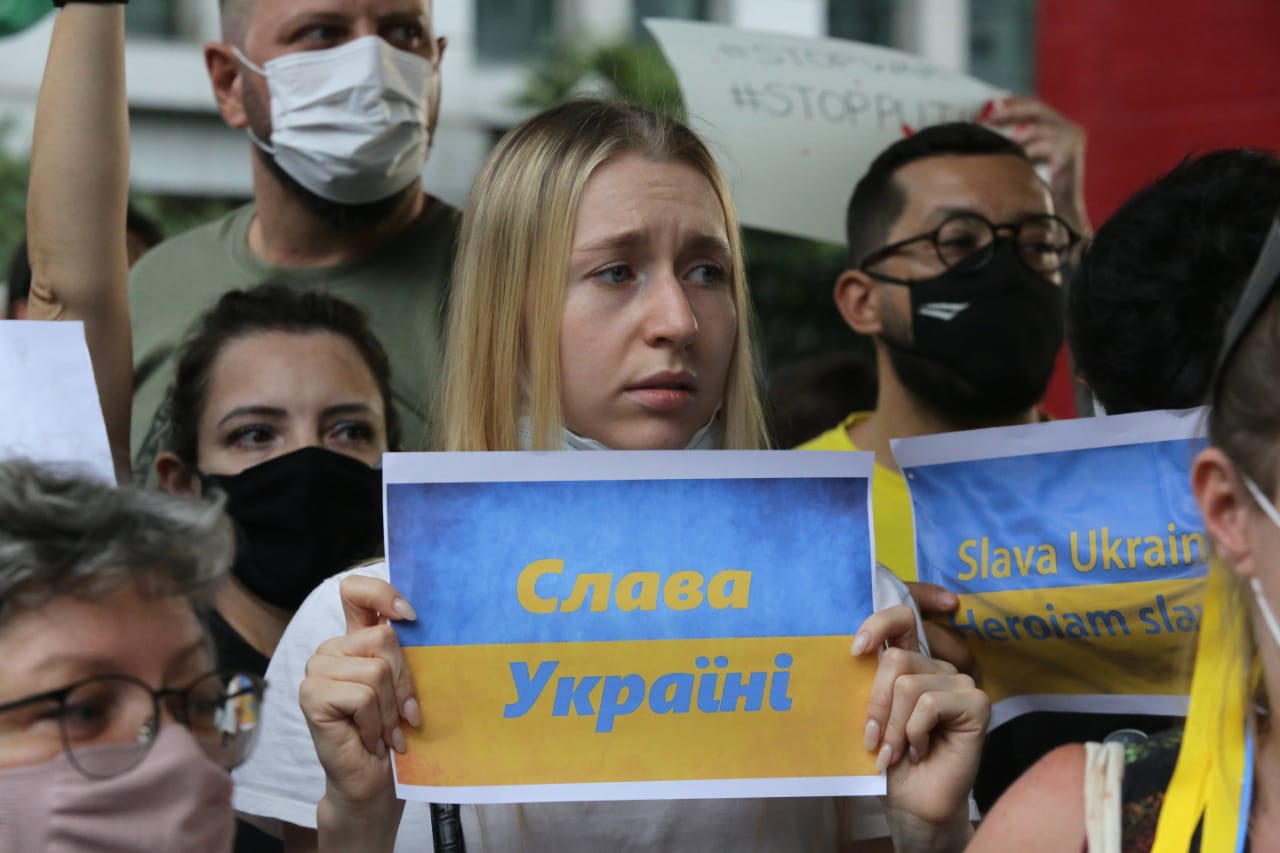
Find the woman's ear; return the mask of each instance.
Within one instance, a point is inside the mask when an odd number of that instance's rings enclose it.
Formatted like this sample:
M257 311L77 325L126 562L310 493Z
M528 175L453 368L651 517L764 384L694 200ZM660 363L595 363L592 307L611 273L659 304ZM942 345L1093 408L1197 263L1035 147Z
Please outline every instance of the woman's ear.
M1235 467L1222 450L1215 447L1207 447L1197 457L1192 468L1191 481L1193 493L1203 515L1206 531L1216 551L1241 578L1253 578L1252 547L1248 532L1253 510L1253 500L1244 486Z
M187 495L199 497L202 493L201 481L189 467L174 453L170 451L163 451L156 457L156 470L159 483L163 490L172 494Z
M881 330L881 321L878 301L876 297L877 283L863 272L853 269L846 269L840 274L835 283L833 295L835 303L841 315L850 328L861 334L870 335L878 334Z

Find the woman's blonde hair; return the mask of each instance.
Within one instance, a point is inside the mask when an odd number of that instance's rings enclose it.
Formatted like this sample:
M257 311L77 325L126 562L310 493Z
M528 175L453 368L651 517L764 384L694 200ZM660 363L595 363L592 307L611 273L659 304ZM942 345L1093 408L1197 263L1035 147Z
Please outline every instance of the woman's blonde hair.
M1255 707L1266 704L1261 658L1250 618L1251 596L1232 569L1216 558L1209 572L1188 713L1178 760L1168 788L1152 848L1153 853L1171 853L1188 849L1194 837L1201 837L1200 848L1208 853L1235 849L1241 822L1250 818L1240 813L1247 733L1256 717ZM1243 337L1231 357L1220 367L1208 420L1209 441L1223 451L1241 473L1254 481L1268 496L1275 492L1280 464L1280 404L1274 391L1274 366L1280 357L1280 300L1272 298Z
M739 231L728 187L706 146L689 128L669 117L635 105L586 99L571 101L535 115L508 133L498 144L476 179L464 217L454 271L438 435L443 450L519 450L518 421L523 415L531 420L534 449L558 447L562 420L559 357L561 323L578 207L584 186L595 169L612 158L632 152L655 162L686 164L707 177L723 208L731 255L731 281L738 325L720 417L725 448L751 449L763 446L764 432L750 332L752 317Z

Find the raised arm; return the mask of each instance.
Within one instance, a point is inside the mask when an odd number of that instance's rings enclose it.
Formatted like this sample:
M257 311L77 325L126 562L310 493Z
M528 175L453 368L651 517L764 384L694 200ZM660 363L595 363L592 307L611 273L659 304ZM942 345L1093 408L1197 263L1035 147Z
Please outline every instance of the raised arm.
M124 5L70 2L56 17L36 113L27 213L28 247L33 274L28 319L83 320L118 481L126 482L130 475L129 442L132 389L132 349L127 287L126 216L128 197L128 123L124 63Z

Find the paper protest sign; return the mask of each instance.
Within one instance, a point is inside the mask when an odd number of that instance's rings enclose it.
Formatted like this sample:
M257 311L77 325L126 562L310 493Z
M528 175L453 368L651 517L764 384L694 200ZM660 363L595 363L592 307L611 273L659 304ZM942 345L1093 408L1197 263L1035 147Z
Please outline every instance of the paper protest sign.
M917 56L888 48L837 39L799 37L741 30L717 24L658 19L645 21L677 76L692 126L713 146L732 188L741 223L786 234L844 244L845 212L853 187L880 151L909 131L944 122L976 119L984 103L1001 92L978 80L942 69Z
M860 730L876 663L850 656L852 637L872 608L873 570L869 499L870 454L666 451L662 452L388 454L384 462L387 550L392 582L417 610L417 622L396 624L423 708L424 724L408 734L408 753L395 759L397 791L405 799L469 803L784 796L848 796L884 792Z
M115 474L82 322L0 321L0 363L5 377L0 383L0 411L6 413L0 424L0 459L23 457L38 462L74 466L115 484Z
M893 441L893 451L908 483L914 514L919 580L940 584L960 594L960 607L947 621L973 649L993 704L993 727L1024 712L1040 710L1175 714L1186 713L1188 657L1198 634L1209 547L1190 487L1190 467L1202 440L1203 410L1091 418Z

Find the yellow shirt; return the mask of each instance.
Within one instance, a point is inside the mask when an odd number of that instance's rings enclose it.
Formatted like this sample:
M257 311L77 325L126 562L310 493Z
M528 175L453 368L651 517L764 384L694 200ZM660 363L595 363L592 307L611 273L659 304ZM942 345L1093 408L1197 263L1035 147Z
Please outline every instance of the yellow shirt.
M872 495L876 559L904 581L913 582L917 580L912 509L905 479L899 474L876 464L873 472ZM851 451L859 449L849 440L847 429L853 424L870 416L870 412L853 413L836 427L799 446L799 450L826 450Z

